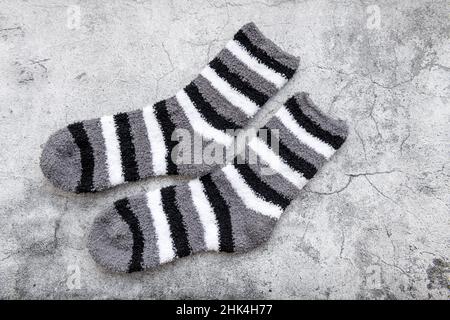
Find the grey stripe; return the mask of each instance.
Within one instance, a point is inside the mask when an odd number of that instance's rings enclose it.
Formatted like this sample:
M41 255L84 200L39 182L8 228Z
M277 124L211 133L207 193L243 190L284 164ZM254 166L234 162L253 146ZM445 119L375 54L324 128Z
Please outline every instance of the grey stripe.
M108 168L107 167L106 149L101 127L100 119L91 119L83 122L85 130L89 138L90 143L92 147L95 161L94 170L93 181L95 190L102 190L110 187Z
M193 129L189 120L186 116L184 112L182 107L178 104L176 97L172 97L166 100L166 106L171 119L175 125L176 128L181 128L189 130L193 130Z
M250 69L229 51L226 48L219 53L217 57L234 73L238 74L242 79L250 83L252 87L260 92L265 94L270 97L277 93L278 89L274 85L270 83L258 74Z
M295 135L284 126L278 118L274 117L265 125L270 129L275 129L279 130L279 135L281 142L285 145L292 151L308 162L312 164L317 170L326 162L326 158L316 152L300 141L298 139Z
M346 138L348 134L348 130L347 126L344 121L335 119L330 117L326 115L321 112L319 107L313 102L307 93L303 92L295 96L295 98L304 114L319 125L323 129L333 134L334 135L338 135L344 138Z
M253 22L251 22L242 27L242 30L247 36L254 45L260 48L273 58L282 64L294 70L298 68L299 63L299 59L283 50L277 45L269 39L265 37L262 33Z
M212 179L216 184L222 196L227 203L230 209L233 236L235 251L238 252L244 252L256 247L268 240L271 234L276 221L276 220L246 208L239 195L234 190L222 171L220 170L212 174Z
M211 105L216 111L228 119L232 121L242 127L246 125L249 119L247 115L237 107L233 105L220 94L216 89L212 87L208 80L203 77L204 76L199 75L196 79L193 80L194 84L198 87L202 95Z
M146 268L158 266L160 264L159 260L159 256L157 244L156 234L150 210L147 205L146 194L141 194L143 195L128 198L130 205L131 209L139 221L139 223L144 239L143 262L143 268Z
M200 176L214 170L219 165L213 164L207 164L202 161L200 163L196 163L195 159L203 159L203 151L205 147L211 144L218 145L218 144L212 141L207 141L203 139L199 148L192 145L196 135L188 119L182 110L182 107L178 103L175 97L173 97L166 100L167 108L172 120L177 128L181 128L190 133L191 145L189 149L191 152L190 161L185 161L184 158L179 161L175 161L180 175ZM182 150L182 145L181 143L177 145L177 149L172 151L172 154L177 154L177 150ZM197 157L194 157L196 153Z
M189 187L187 184L175 186L176 198L177 206L181 213L183 217L183 221L186 228L189 243L191 247L193 253L203 251L206 249L204 239L204 230L196 210L193 204L191 195Z
M140 178L144 178L149 177L154 175L153 171L152 160L151 148L150 143L148 139L146 126L144 121L143 116L142 110L136 110L128 113L129 122L131 127L133 137L133 141L135 149L135 156L138 166L139 174ZM153 128L149 128L150 130L154 130Z

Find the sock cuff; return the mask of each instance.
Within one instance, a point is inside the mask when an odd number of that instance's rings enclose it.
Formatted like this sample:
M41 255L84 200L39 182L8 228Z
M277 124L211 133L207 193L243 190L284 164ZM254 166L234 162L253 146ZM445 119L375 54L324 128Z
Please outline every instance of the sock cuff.
M338 136L345 140L348 135L348 127L344 120L338 119L333 118L322 112L318 106L313 102L308 93L304 92L300 92L293 95L285 104L290 103L298 108L297 110L302 112L309 120L317 125L324 130L329 132L330 134ZM295 108L291 108L291 111L295 111ZM292 99L292 103L288 101Z
M249 143L249 155L256 154L262 163L273 170L263 173L260 165L248 164L253 167L255 172L262 172L258 175L265 183L284 194L287 198L292 199L296 197L300 189L308 182L345 142L348 130L346 125L343 121L334 119L324 113L312 102L307 93L302 92L290 97L263 128L268 130L258 131L258 137L253 139Z
M280 63L284 65L290 69L294 72L298 67L300 62L299 58L287 52L281 48L270 39L263 34L259 29L254 22L251 22L246 24L238 31L237 36L241 30L253 44L262 50L274 59Z
M311 160L318 168L338 150L345 141L348 134L348 128L345 122L341 120L335 119L322 112L316 104L311 99L308 93L300 92L289 98L268 123L266 127L270 129L275 129L279 130L281 142L289 146L292 151L311 159Z

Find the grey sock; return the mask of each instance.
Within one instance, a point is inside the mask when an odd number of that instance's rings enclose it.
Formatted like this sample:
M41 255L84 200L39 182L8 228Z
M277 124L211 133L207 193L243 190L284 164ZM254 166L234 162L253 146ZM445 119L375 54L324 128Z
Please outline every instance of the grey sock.
M344 142L347 135L347 128L343 122L331 119L320 112L304 92L291 97L264 128L265 140L262 134L249 139L245 147L246 161L236 160L220 169L184 184L150 191L145 194L116 201L114 205L96 217L88 241L89 250L95 261L105 268L117 272L131 272L152 268L175 259L203 251L243 252L251 249L268 239L277 220L292 200L317 171ZM279 137L278 144L270 144L275 131ZM259 160L255 163L249 162L253 155Z
M55 186L68 191L79 192L93 192L109 188L116 185L153 176L177 174L196 176L211 171L211 166L188 161L184 157L182 164L171 156L178 143L173 139L177 129L185 129L188 133L200 135L204 139L203 146L208 143L216 143L225 147L233 138L226 130L242 128L262 105L280 89L293 75L298 66L298 59L285 52L264 36L252 22L241 28L223 49L193 81L173 97L140 110L74 123L58 131L51 136L44 147L40 162L43 173Z

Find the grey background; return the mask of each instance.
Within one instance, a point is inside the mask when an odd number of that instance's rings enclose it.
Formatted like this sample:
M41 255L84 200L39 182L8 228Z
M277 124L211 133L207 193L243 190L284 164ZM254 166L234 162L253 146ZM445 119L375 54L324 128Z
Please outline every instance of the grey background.
M450 88L449 1L236 1L130 1L10 1L0 0L0 298L182 298L431 299L449 299L449 152ZM38 164L42 145L53 131L74 121L137 108L170 96L191 80L218 51L240 26L253 20L264 33L285 49L301 58L301 66L294 78L254 121L255 125L262 124L269 113L290 95L299 90L310 92L313 99L324 111L347 121L351 129L348 141L337 155L299 196L281 218L270 241L258 250L242 255L204 254L180 260L153 271L129 275L110 274L97 267L86 250L87 233L95 215L115 199L171 183L170 179L154 179L93 195L72 195L55 189L44 179ZM76 18L76 8L80 9L80 24ZM377 7L381 15L377 26Z

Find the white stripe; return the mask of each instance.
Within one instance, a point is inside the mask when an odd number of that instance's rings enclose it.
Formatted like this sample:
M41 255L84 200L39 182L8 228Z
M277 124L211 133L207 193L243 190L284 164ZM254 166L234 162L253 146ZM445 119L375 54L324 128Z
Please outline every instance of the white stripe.
M257 196L241 176L237 170L233 165L230 164L221 169L222 170L231 184L236 193L242 200L247 208L255 211L267 216L277 219L279 218L283 211L280 207L272 203L266 201Z
M303 175L294 170L289 166L263 142L263 141L256 137L254 137L248 144L251 149L265 162L274 170L280 174L298 188L301 189L306 184L307 180Z
M215 73L215 71L208 66L207 66L202 70L201 75L203 76L210 82L213 87L217 90L232 104L240 109L249 116L253 116L259 108L254 102L247 97L243 95L236 90L229 84Z
M307 132L294 118L284 106L277 111L276 116L281 122L301 141L317 152L321 154L328 159L334 154L335 150L328 144L316 137Z
M100 120L101 124L103 139L104 137L106 151L108 172L109 174L109 183L113 186L124 183L124 176L122 170L121 158L119 142L116 134L116 130L113 116L103 116Z
M272 83L279 89L289 80L283 75L268 67L264 64L260 62L257 58L253 57L250 52L249 52L238 43L234 40L230 40L227 44L226 47L230 52L251 69L263 77L263 78Z
M175 252L173 248L173 244L171 236L170 227L168 222L167 217L163 210L161 199L160 189L156 190L153 190L147 193L147 205L150 210L156 235L159 255L159 259L161 264L173 260L175 257Z
M209 140L213 140L223 145L228 146L232 144L233 138L222 131L219 130L210 125L201 115L197 110L190 99L187 95L184 90L180 90L176 95L176 99L182 108L193 128L198 134Z
M189 182L190 192L191 190L192 201L199 215L200 220L203 227L204 233L204 239L207 250L219 251L219 233L217 220L214 212L209 202L204 193L203 187L198 178Z
M156 175L165 175L167 168L166 157L167 151L162 131L154 113L154 106L149 105L143 108L143 116L147 132L148 139L150 143L151 149L153 168L153 173Z

